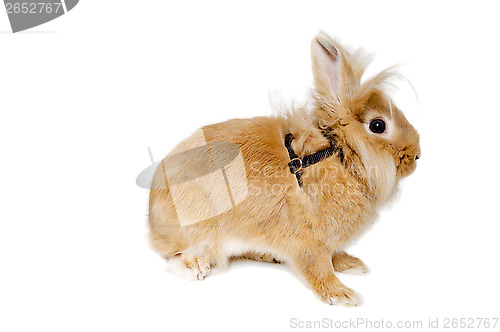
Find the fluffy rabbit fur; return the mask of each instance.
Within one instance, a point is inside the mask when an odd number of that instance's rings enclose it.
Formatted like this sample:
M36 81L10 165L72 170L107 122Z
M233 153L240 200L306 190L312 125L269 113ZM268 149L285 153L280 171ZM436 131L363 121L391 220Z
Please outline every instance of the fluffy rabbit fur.
M245 198L228 210L201 221L181 224L168 179L181 178L185 175L200 174L200 165L195 162L182 162L167 168L164 163L160 164L153 180L149 204L149 220L152 247L169 262L195 278L203 279L214 266L226 266L231 258L239 257L274 262L284 262L297 271L320 298L331 304L357 305L360 299L353 291L341 283L334 272L364 273L368 270L361 260L347 254L343 249L376 218L378 209L392 197L400 179L414 172L420 154L419 135L385 93L383 87L392 74L388 69L365 81L361 81L366 62L359 52L352 54L325 34L320 32L312 41L312 61L315 87L310 106L276 116L232 120L204 127L178 145L170 155L215 142L229 142L238 147L242 156L246 178ZM298 156L303 157L329 147L329 141L335 139L338 148L335 154L303 170L302 187L286 165L291 161L283 140L289 132L295 136L291 146ZM201 185L192 181L182 191L181 200L187 204L194 221L205 210L216 204L210 194L219 190L216 183L209 182ZM370 132L370 122L374 119L383 119L388 127L380 134ZM241 176L227 172L226 182L241 183Z

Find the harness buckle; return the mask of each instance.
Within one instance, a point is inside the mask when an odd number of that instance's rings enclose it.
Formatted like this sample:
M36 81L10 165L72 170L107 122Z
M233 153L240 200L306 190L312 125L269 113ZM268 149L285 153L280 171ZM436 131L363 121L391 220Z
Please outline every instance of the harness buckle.
M303 166L302 161L300 158L296 157L297 158L292 159L288 164L290 170L292 174L296 174L297 173L301 170Z

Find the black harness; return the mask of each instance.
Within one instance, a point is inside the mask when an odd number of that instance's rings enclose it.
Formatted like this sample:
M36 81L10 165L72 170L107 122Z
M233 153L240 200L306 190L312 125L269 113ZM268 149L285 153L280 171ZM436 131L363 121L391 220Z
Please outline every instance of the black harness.
M335 135L328 139L330 143L330 147L326 149L322 150L310 155L301 158L295 154L291 145L294 138L293 134L290 133L285 136L285 146L287 149L289 154L290 160L288 164L291 173L295 175L297 179L299 186L302 187L303 185L301 178L302 176L302 169L306 168L321 161L322 160L331 156L335 153L337 153L342 163L344 164L344 155L342 150L336 143Z

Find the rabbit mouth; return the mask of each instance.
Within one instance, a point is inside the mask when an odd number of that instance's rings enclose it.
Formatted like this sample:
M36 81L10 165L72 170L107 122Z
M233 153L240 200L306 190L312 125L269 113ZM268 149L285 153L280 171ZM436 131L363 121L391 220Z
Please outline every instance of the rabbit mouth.
M417 161L420 157L420 153L411 153L408 148L404 148L399 154L398 158L397 171L398 176L403 177L404 177L411 175L415 170L417 165L416 159Z

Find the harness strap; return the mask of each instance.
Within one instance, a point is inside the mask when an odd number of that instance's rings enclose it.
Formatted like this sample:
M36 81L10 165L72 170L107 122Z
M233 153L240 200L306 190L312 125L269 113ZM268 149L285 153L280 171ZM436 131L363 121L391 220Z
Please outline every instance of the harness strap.
M303 185L301 178L302 176L302 169L308 167L321 161L322 160L331 156L337 151L342 162L343 162L344 157L342 149L336 145L334 139L329 139L330 147L328 148L302 158L295 154L291 145L294 138L293 134L289 133L285 136L285 146L287 149L289 154L290 160L288 164L291 173L295 174L298 183L301 188Z

